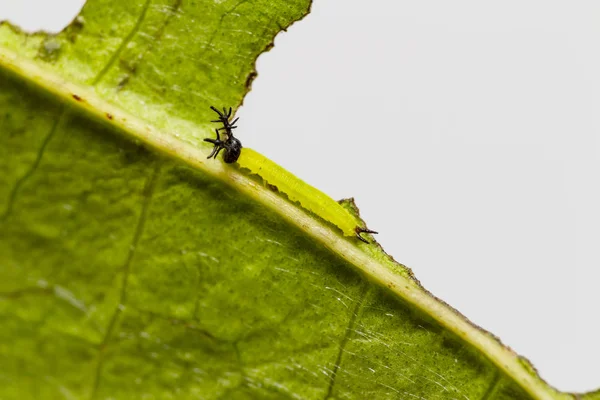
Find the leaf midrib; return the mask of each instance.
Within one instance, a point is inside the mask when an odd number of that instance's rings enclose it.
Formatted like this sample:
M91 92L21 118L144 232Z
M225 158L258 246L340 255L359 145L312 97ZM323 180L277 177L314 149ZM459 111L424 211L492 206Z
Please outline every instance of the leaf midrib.
M399 297L433 318L441 325L477 349L510 378L536 399L546 399L569 398L566 394L558 393L525 367L522 360L509 349L503 346L491 335L472 324L462 315L426 291L417 281L392 270L392 260L387 264L368 255L349 239L341 237L333 228L311 216L306 212L237 170L221 162L206 161L208 150L185 142L171 134L166 133L99 97L95 91L67 81L51 71L42 68L32 61L0 46L0 68L54 95L68 105L112 126L134 140L139 141L159 152L185 163L191 167L202 171L227 184L273 211L361 271L374 282L387 288Z

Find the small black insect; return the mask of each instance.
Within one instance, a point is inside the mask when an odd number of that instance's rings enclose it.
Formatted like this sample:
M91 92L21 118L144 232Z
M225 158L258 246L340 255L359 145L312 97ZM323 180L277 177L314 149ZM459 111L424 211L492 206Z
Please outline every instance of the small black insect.
M223 159L227 163L235 163L241 154L242 146L241 142L233 136L232 130L236 128L235 124L239 118L237 118L230 123L229 119L232 113L232 107L227 110L223 107L223 113L213 106L210 108L219 115L219 119L210 122L219 122L223 124L223 127L215 129L216 135L216 139L211 139L207 138L203 140L214 144L213 150L207 158L216 158L221 150L225 150ZM219 130L224 130L227 137L225 140L221 140Z

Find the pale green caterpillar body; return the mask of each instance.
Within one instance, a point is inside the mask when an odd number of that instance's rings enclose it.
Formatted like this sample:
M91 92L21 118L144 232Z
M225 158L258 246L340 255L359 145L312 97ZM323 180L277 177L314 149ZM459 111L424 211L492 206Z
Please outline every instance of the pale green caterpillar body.
M244 148L241 155L237 161L238 165L261 177L266 183L275 187L281 193L285 194L290 201L298 203L303 208L334 225L342 231L344 235L357 237L361 240L368 243L360 234L364 232L369 233L377 233L363 227L362 221L337 202L322 192L306 183L259 153L249 148Z

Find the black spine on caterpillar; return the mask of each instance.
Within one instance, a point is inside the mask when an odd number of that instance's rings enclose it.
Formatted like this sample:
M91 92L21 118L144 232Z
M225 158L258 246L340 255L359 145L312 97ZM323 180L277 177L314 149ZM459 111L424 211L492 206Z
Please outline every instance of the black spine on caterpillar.
M212 122L219 122L224 125L220 128L215 129L216 135L216 139L211 139L207 138L203 140L214 144L213 150L207 158L216 158L221 150L225 150L223 159L227 163L233 163L237 161L241 153L242 147L241 143L233 134L233 129L238 128L235 125L239 118L237 118L230 122L230 118L232 113L232 108L227 109L223 107L223 113L213 106L210 108L217 113L220 119L211 121ZM221 140L220 134L220 130L224 130L227 137L225 140Z

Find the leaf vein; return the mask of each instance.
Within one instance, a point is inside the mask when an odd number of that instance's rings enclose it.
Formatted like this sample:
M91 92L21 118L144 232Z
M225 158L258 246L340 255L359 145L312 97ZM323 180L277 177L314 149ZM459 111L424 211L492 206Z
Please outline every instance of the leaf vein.
M217 26L211 34L203 50L198 57L203 57L208 51L211 47L213 43L216 36L221 29L224 19L236 10L240 6L250 0L241 0L232 7L232 8L226 11L221 15Z
M144 188L144 201L138 222L137 222L133 239L129 249L128 254L123 266L123 275L119 301L111 319L102 342L99 347L99 354L90 398L95 399L101 382L101 377L105 356L105 350L116 328L117 322L125 304L127 299L127 289L131 268L131 264L137 248L140 239L143 234L144 228L148 217L148 213L153 195L156 187L156 183L160 174L161 164L160 160L156 165Z
M323 398L326 400L331 398L336 380L338 371L340 367L344 350L354 330L358 316L364 304L365 299L370 290L370 288L363 286L361 295L350 317L349 322L341 342L339 348L334 367L331 374L326 396Z
M103 68L97 75L92 83L92 85L98 84L114 64L128 44L139 30L144 20L150 5L151 0L147 0L144 5L142 10L137 20L135 25L125 38L123 40L117 50L113 54L107 63Z
M495 394L501 380L501 375L499 371L496 371L488 388L481 398L480 400L487 400L491 398Z
M23 185L36 171L40 164L48 144L58 130L58 127L65 113L65 107L62 106L56 119L49 132L44 139L34 162L26 173L20 178L17 181L13 187L11 192L4 212L0 218L0 222L4 222L12 212L18 193Z
M170 11L152 38L149 46L145 50L141 51L139 56L135 62L130 65L129 68L133 74L147 54L159 43L164 34L165 29L169 24L174 15L176 15L181 5L182 0L175 0L170 7ZM125 78L121 79L117 86L119 90L122 90L124 86L128 83L130 75L128 74Z

